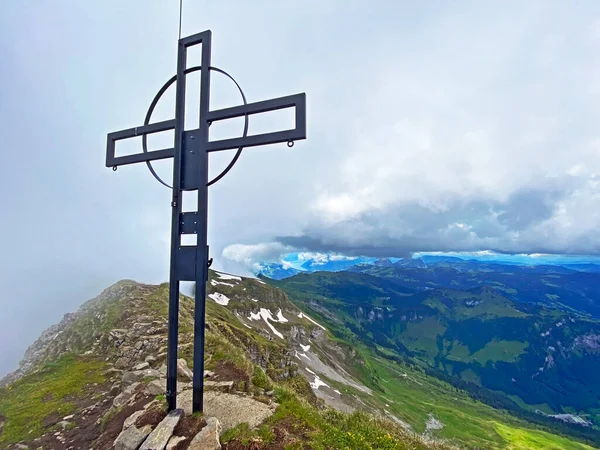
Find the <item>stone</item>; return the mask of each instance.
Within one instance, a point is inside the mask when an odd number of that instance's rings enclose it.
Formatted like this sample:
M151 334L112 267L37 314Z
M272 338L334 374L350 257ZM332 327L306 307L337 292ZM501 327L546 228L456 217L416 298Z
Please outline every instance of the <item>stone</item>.
M70 420L74 418L74 414L73 414L63 417L62 421L63 420Z
M147 384L143 391L150 396L154 396L164 394L166 387L166 379L156 379Z
M232 381L204 381L204 385L205 389L210 390L217 390L223 392L229 392L232 390L234 382Z
M56 425L60 427L64 430L68 428L71 424L71 422L64 420L61 421L56 424Z
M137 419L143 414L144 410L139 410L130 415L128 418L126 418L123 424L122 430L124 430L134 425Z
M118 408L129 402L135 395L135 391L137 387L141 384L137 382L126 387L123 391L113 399L113 406Z
M156 357L150 355L145 358L145 362L151 364L155 362L156 362Z
M29 448L28 446L18 443L20 444L16 444L14 448L16 449L14 450L28 450Z
M174 429L183 415L183 409L175 409L167 414L167 416L159 423L142 444L139 450L163 450L166 446L173 433Z
M183 383L185 382L178 382L177 387L177 393L180 393L188 389L192 389L193 385L193 383L191 382Z
M178 375L187 378L191 380L193 380L193 373L189 368L185 359L178 359L177 362L177 371Z
M272 397L274 395L274 391L272 390L268 391L267 391L265 395L266 395L270 397Z
M223 393L207 390L204 394L204 399L203 412L205 417L214 417L218 419L221 425L221 431L224 432L242 423L248 423L249 428L251 429L259 425L272 415L274 411L271 407L250 397L236 395L229 393ZM192 414L192 402L193 392L190 390L185 390L177 397L177 404L184 408L186 414ZM276 404L272 403L273 408L276 408Z
M204 378L211 377L215 376L213 371L205 370L204 371Z
M213 417L206 418L207 425L191 440L188 450L220 450L221 446L219 438L221 430L221 426L219 420Z
M123 430L118 436L114 442L114 450L137 450L142 443L144 442L151 432L151 425L146 425L139 429L135 426L131 426Z
M164 376L166 376L167 370L167 368L166 364L163 364L159 367L158 371Z
M175 449L178 444L186 439L186 437L182 436L172 436L167 444L166 449L164 450L171 450Z
M150 368L145 369L132 371L127 371L123 373L122 382L123 385L126 386L133 383L141 380L144 378L160 378L162 374L158 371Z
M137 364L134 368L135 371L143 370L150 367L148 362L142 362L144 363Z
M111 387L110 392L109 390L110 395L115 396L119 394L120 390L121 383L117 382L115 382Z

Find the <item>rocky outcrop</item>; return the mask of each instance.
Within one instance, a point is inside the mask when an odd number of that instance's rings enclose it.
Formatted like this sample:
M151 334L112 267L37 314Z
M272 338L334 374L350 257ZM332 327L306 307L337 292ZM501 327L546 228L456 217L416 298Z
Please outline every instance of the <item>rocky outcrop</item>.
M207 419L207 424L192 440L187 450L220 450L221 448L220 440L221 426L219 420L213 417Z
M131 425L123 430L119 435L115 441L114 446L115 450L137 450L151 432L151 425L146 425L139 429L133 425Z
M168 414L148 436L139 449L142 450L162 450L165 448L171 437L175 428L183 415L183 410L179 409L175 409Z

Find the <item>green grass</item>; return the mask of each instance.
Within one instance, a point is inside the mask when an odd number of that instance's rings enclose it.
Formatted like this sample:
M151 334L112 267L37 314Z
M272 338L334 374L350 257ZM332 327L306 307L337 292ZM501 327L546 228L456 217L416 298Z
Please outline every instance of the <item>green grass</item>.
M502 410L497 410L485 404L474 400L465 393L435 378L427 376L415 367L393 362L386 359L369 355L369 349L361 348L363 354L379 374L386 392L374 392L372 396L356 392L364 402L380 409L386 409L398 418L411 425L414 431L423 434L430 413L445 424L444 429L434 432L434 436L463 447L475 446L479 448L494 449L550 449L577 450L594 448L577 442L572 439L555 435L534 427Z
M411 322L407 324L406 329L402 336L402 340L403 344L412 350L422 352L428 357L433 358L438 353L437 340L437 335L443 335L446 329L435 317L429 317L419 322Z
M8 387L0 389L0 414L6 418L6 422L0 436L0 446L21 441L34 439L44 433L43 423L45 418L54 412L61 416L69 415L75 408L72 398L82 394L86 385L94 383L102 383L104 379L102 372L105 364L99 361L67 355L52 363L47 364L38 372L27 375Z
M499 361L514 362L525 350L530 344L516 341L499 341L494 339L483 348L472 355L472 360L477 360L483 365L485 365L487 361Z
M283 427L297 440L295 445L291 444L285 448L306 448L307 443L314 450L336 449L341 450L371 450L375 449L388 450L431 450L448 448L440 444L426 444L418 437L389 421L375 418L362 412L347 414L327 408L323 410L315 408L288 389L278 388L276 392L276 400L279 406L273 416L257 430L249 430L247 425L241 425L224 433L221 439L224 443L236 438L246 445L253 439L260 438L264 444L269 444L275 439L274 428Z

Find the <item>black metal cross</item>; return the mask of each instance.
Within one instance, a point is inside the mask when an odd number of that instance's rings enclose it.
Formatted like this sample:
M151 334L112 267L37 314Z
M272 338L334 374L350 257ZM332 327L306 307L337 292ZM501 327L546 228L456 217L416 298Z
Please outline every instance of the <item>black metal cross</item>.
M173 157L172 219L168 327L167 377L166 394L169 410L176 408L179 295L179 281L195 281L194 365L193 370L193 411L203 411L204 344L206 284L208 278L209 252L207 241L207 220L208 186L222 178L232 167L244 147L286 142L292 147L294 140L306 139L306 106L304 93L248 104L242 90L232 77L220 69L211 66L211 30L179 39L178 45L177 74L163 86L151 104L143 126L123 130L107 134L106 166L115 169L121 165L146 162L154 176L162 183L169 186L157 176L151 165L151 161ZM209 111L210 77L211 70L222 73L234 81L242 96L244 105L213 111ZM295 128L287 130L248 136L248 116L286 108L295 108ZM200 70L201 91L199 109L200 115L199 128L191 130L184 130L186 74ZM242 137L213 141L209 141L209 127L212 122L245 116L245 129ZM175 119L150 124L151 115L159 99L173 82L176 82ZM227 168L211 182L208 178L208 153L230 149L237 149L237 153ZM146 135L174 129L174 148L147 151ZM142 135L144 152L125 156L115 156L116 141ZM182 212L182 191L198 191L197 211ZM201 65L187 68L186 56L188 48L200 44L202 46ZM182 234L194 234L198 237L196 245L182 245L181 238Z

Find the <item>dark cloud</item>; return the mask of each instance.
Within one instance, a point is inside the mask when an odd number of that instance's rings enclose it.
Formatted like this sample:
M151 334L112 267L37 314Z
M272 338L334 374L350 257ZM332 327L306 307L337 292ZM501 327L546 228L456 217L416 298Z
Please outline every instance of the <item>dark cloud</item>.
M355 218L330 225L313 225L300 234L292 236L277 236L276 241L303 251L324 252L335 252L354 256L391 257L404 257L417 252L450 251L474 251L491 250L502 253L596 253L597 247L590 236L569 242L569 248L547 242L542 234L536 235L535 227L552 218L560 202L571 195L578 185L570 176L560 180L553 180L553 186L546 189L525 187L514 192L506 201L462 200L449 203L444 210L436 210L415 202L367 212Z

